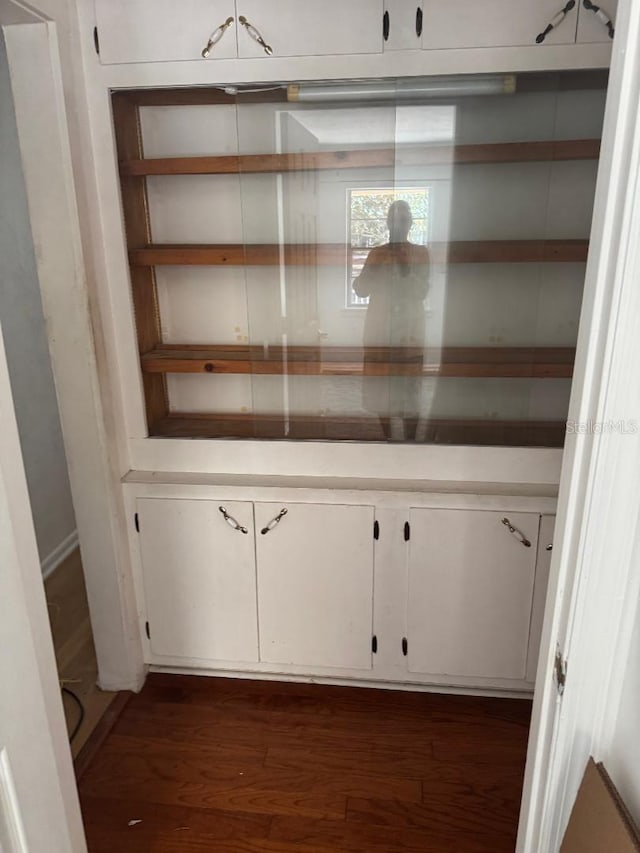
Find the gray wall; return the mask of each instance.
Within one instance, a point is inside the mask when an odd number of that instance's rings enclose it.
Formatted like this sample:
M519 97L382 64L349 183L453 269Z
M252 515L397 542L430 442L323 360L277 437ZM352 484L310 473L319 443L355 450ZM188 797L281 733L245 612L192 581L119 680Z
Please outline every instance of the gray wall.
M4 40L0 32L0 321L2 327L40 557L43 563L75 530L75 522L40 293L27 206Z

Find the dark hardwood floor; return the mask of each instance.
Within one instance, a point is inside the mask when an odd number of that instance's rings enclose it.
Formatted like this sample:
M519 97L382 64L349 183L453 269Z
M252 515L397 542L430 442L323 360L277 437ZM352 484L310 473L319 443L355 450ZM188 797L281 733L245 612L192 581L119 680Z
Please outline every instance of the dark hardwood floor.
M90 853L250 853L255 850L276 853L384 852L457 853L510 853L514 850L528 734L530 703L522 700L476 698L393 691L163 675L151 675L142 693L133 697L80 780L79 787Z

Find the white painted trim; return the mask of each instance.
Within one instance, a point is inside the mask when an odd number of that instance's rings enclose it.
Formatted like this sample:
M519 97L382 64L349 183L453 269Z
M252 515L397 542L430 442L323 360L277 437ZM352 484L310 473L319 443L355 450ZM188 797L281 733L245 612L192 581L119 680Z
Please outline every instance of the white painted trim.
M640 468L639 435L572 435L567 443L560 486L557 524L535 699L517 853L556 852L589 754L599 757L621 686L632 617L626 598L638 594L640 566L632 557L640 509L637 473ZM622 0L619 6L583 306L569 418L583 422L632 421L640 413L640 389L634 378L640 355L640 295L637 284L640 272L640 4L635 0ZM563 699L559 700L552 676L554 655L557 643L568 659L568 677Z
M148 671L184 675L194 675L219 678L242 679L249 678L256 681L315 684L414 692L496 698L531 699L531 690L480 688L470 688L466 687L409 682L398 682L360 678L344 678L325 676L312 676L287 673L278 673L172 666L151 665Z
M78 58L73 18L67 16L67 4L38 0L39 11L53 19L41 25L11 26L5 30L19 138L36 259L79 538L82 545L85 578L99 670L99 684L105 689L140 689L144 678L144 665L136 627L120 490L117 483L125 467L119 464L118 449L104 424L112 408L103 407L95 351L99 342L94 337L89 309L85 268L64 94L72 99L75 81L69 67ZM67 86L63 86L60 52L67 63ZM69 112L76 120L79 112L71 101ZM58 28L65 41L59 51Z
M55 548L41 562L41 570L45 581L58 567L79 545L78 532L76 528Z
M8 755L6 748L0 748L0 852L5 853L29 853L20 809Z

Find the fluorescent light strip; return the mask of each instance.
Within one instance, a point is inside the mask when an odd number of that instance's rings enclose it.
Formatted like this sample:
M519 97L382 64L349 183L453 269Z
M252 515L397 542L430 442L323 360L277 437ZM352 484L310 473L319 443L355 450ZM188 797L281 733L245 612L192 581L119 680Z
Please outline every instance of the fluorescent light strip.
M335 101L349 102L364 101L410 100L424 97L437 98L447 98L474 95L488 95L513 94L516 90L516 77L513 73L504 75L454 76L439 76L393 81L369 81L329 84L292 84L287 87L287 99L291 102L312 102Z

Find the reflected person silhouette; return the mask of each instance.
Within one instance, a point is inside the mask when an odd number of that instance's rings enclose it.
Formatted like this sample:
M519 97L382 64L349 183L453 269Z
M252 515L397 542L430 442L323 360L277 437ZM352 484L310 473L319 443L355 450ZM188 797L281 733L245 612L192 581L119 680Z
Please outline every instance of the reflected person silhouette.
M413 221L410 205L402 199L390 204L387 216L389 242L371 249L360 276L353 282L353 288L358 297L369 297L363 335L363 407L378 415L385 437L397 440L414 440L419 415L425 336L425 319L424 300L427 295L430 263L428 248L409 242L408 237ZM383 365L397 359L406 361L408 375L394 375L391 369L385 382L370 375L386 375ZM379 348L390 348L387 352Z

